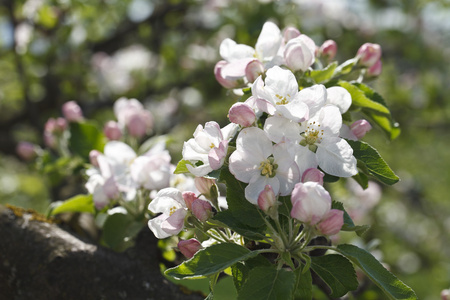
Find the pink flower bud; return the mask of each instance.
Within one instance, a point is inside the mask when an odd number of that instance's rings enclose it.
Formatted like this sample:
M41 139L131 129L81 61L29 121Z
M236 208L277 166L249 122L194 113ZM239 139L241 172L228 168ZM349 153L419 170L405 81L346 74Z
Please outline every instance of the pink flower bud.
M118 140L121 138L122 134L122 132L118 123L114 121L108 121L105 125L103 129L103 131L106 137L110 140Z
M207 201L196 198L192 203L192 212L193 214L199 221L204 222L208 220L212 215L212 205Z
M327 40L321 45L320 49L320 53L329 60L331 60L336 56L337 50L337 45L335 41L333 40Z
M45 145L50 148L55 149L57 145L57 141L55 137L52 133L45 131L43 136Z
M82 111L79 105L74 101L70 101L65 103L62 107L62 112L65 118L70 122L77 122L83 120L83 116Z
M442 289L441 295L441 299L444 300L450 300L450 290L448 289L444 289L443 291Z
M382 64L381 60L378 60L376 63L369 68L367 70L367 75L370 77L376 77L380 75L382 71Z
M16 148L16 152L20 158L27 161L32 160L35 156L36 158L36 152L35 145L29 142L23 141L22 141L18 143Z
M250 106L244 103L240 102L234 104L233 105L230 109L228 115L229 118L232 123L238 124L244 127L248 127L250 126L255 122L256 118L255 112L253 110Z
M222 68L224 68L228 63L223 60L216 63L214 70L215 77L219 84L228 89L233 89L239 86L240 85L237 79L228 79L222 76Z
M290 40L299 36L300 36L301 33L297 28L293 27L286 27L283 32L283 34L284 42L288 42Z
M246 79L247 77L248 82L253 83L260 75L264 74L264 66L261 61L260 61L256 59L248 63L245 69Z
M300 70L304 72L314 63L316 47L314 41L306 35L302 34L299 37L292 39L286 44L284 52L284 57L287 65L291 70L296 71Z
M63 118L60 117L56 119L55 133L61 133L65 130L67 129L67 121Z
M301 180L303 183L306 182L310 181L311 182L316 182L323 186L323 181L324 173L319 170L316 168L310 168L306 170L305 170L302 176Z
M200 242L195 239L191 239L187 240L180 240L177 246L179 250L185 257L189 259L193 257L199 250L203 248Z
M362 119L356 121L350 125L351 132L359 139L363 138L367 132L371 130L373 128L372 127L368 121L364 119Z
M317 182L306 182L304 183L297 183L294 188L291 197L292 206L291 217L308 224L314 225L321 221L326 214L331 210L331 198L328 192Z
M215 180L203 177L196 177L194 180L195 185L198 191L207 198L210 198L211 196L211 189L214 185L215 187Z
M102 153L97 150L91 150L89 154L89 159L91 164L95 167L99 167L98 158L99 154L100 156L101 154Z
M359 64L360 64L366 67L370 67L374 65L378 60L380 60L382 52L381 47L380 45L371 43L365 43L359 48L357 52L357 56L355 56L359 58Z
M196 197L195 193L186 191L182 193L182 196L185 202L186 206L189 210L192 210L192 203L197 199L197 195Z
M344 212L340 210L335 209L331 209L324 217L322 221L319 223L317 227L320 232L324 235L328 236L338 234L341 229L344 223L344 219L343 218Z
M137 111L130 115L129 118L127 125L128 133L132 136L140 138L147 134L148 130L152 128L153 124L153 120L152 116L150 112L145 110L140 110L142 111Z
M264 211L264 212L268 212L270 208L271 208L277 205L277 200L272 188L270 185L266 185L263 191L259 194L257 202L260 209Z

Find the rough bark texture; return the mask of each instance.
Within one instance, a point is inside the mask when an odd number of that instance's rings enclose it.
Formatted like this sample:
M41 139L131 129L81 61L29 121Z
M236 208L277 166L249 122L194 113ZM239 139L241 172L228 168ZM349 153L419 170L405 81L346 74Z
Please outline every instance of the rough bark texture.
M56 225L33 219L31 213L18 216L10 209L0 205L0 299L26 299L41 300L62 299L67 300L74 299L163 299L172 300L181 299L185 300L204 299L201 295L184 293L179 287L167 281L160 273L156 240L149 230L142 231L138 237L136 246L123 253L116 253L102 247L85 242Z

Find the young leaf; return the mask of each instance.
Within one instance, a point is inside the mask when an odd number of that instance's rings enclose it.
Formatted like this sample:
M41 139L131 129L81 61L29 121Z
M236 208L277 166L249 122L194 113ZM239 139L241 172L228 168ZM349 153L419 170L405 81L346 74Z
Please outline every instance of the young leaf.
M333 201L332 204L332 209L338 209L344 211L344 224L342 228L341 227L341 231L354 231L358 236L362 236L370 227L369 225L356 226L353 221L349 215L345 210L342 203L337 201Z
M332 78L334 73L337 66L337 62L334 62L330 64L325 68L321 70L314 70L310 72L310 77L317 83L322 83L327 81Z
M312 279L311 272L302 272L304 267L302 264L301 266L294 271L294 272L296 276L296 280L294 288L294 299L299 300L311 300L312 298Z
M362 270L390 299L407 300L411 300L418 299L413 290L397 278L382 266L380 262L368 252L353 245L347 244L342 244L337 247L337 251L348 258Z
M236 244L224 243L214 245L199 251L192 258L173 268L166 270L165 274L176 279L193 278L193 279L208 276L222 271L240 261L244 261L257 255L257 252L252 252L246 248L243 247Z
M259 300L273 300L280 299L287 300L291 299L295 281L295 277L294 272L283 269L278 270L273 267L256 267L249 272L248 277L238 293L238 300L258 299Z
M334 73L334 76L343 75L350 73L357 62L357 60L358 59L354 58L346 61L337 67Z
M312 260L311 267L314 272L323 279L326 284L331 288L331 297L334 298L340 297L344 295L349 291L357 289L358 285L354 268L350 261L341 255L333 254L315 257L311 257Z
M50 211L50 215L54 215L67 212L82 212L93 213L95 212L93 200L92 195L88 194L89 195L77 195L65 201L60 201L53 203Z
M180 160L175 169L174 174L190 173L186 166L186 164L188 164L192 165L192 163L188 161L184 160Z
M373 110L374 111L390 116L390 112L388 108L383 104L379 102L373 100L368 97L363 90L359 89L357 86L346 81L339 81L338 84L339 85L347 90L351 94L352 100L352 105Z
M104 146L106 142L106 139L103 133L93 124L86 121L85 122L73 123L70 124L70 131L69 148L71 151L87 160L89 156L90 151L94 149L96 150L103 151Z
M377 150L366 143L361 141L353 141L349 140L348 142L353 149L353 153L354 157L365 164L369 173L385 184L392 185L399 181L398 177L390 168L380 155Z

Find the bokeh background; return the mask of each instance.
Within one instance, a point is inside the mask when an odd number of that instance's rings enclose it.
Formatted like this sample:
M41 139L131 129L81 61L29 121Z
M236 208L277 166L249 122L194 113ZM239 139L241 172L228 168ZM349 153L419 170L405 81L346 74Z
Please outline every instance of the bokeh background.
M19 159L15 153L16 144L23 139L43 146L42 131L47 118L61 116L61 105L71 99L80 104L86 117L95 119L99 124L113 118L112 103L121 96L139 99L154 114L156 121L155 134L168 134L170 141L169 147L175 164L181 156L182 142L191 136L196 126L212 119L226 125L228 108L239 98L224 89L214 80L213 67L220 58L218 48L224 38L229 37L240 43L254 45L264 22L271 19L282 28L291 25L308 35L319 45L329 38L338 43L338 61L353 58L360 45L366 42L379 43L383 50L383 74L372 85L386 100L403 132L395 141L389 141L380 131L372 130L364 139L378 150L402 181L392 187L378 186L374 189L382 192L374 201L380 201L357 222L371 224L371 229L358 243L366 244L403 281L414 289L421 300L437 300L442 289L450 287L450 1L404 0L324 0L270 1L190 0L12 0L0 2L0 17L0 203L8 203L45 212L50 202L70 196L80 185L64 178L66 174L42 174ZM336 188L336 196L345 203L346 193ZM368 201L364 195L351 201ZM373 299L382 299L373 294Z

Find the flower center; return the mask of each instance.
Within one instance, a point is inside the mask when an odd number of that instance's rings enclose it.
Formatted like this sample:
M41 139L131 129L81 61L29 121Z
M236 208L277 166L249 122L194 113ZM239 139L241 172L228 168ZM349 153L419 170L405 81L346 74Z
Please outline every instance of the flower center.
M289 103L289 100L285 97L282 96L278 94L275 95L276 97L277 98L281 101L276 102L277 105L285 105ZM290 98L291 96L288 94L286 95Z
M174 206L170 208L169 213L170 216L178 209Z
M210 149L211 149L215 147L214 143L211 143L210 147L209 145Z
M320 124L316 124L316 122L314 121L309 123L305 132L301 134L304 138L300 143L300 145L304 146L308 146L311 151L315 152L317 148L316 143L320 143L322 140L324 132L324 130L320 128Z
M261 170L261 176L264 176L272 178L276 175L276 170L278 167L278 165L274 163L274 161L273 157L270 157L264 161L261 162L259 168L257 169Z

